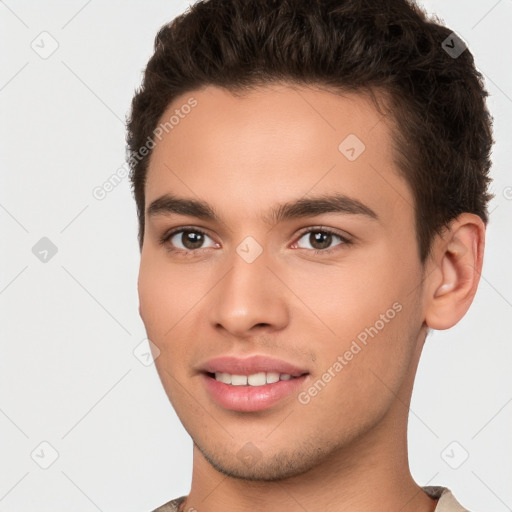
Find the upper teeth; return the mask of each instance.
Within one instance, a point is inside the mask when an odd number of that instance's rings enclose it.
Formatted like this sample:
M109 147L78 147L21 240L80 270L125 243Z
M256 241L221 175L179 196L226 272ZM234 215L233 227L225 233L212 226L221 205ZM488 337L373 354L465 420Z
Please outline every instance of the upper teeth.
M226 384L236 385L240 386L242 385L261 386L270 383L274 383L280 380L289 380L293 377L289 374L280 374L276 372L260 372L249 375L236 375L220 372L215 372L215 379Z

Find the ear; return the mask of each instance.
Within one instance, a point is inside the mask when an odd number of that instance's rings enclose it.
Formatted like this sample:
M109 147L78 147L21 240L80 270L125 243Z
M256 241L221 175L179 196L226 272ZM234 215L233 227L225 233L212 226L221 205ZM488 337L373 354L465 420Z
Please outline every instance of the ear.
M426 284L424 288L425 322L432 329L443 330L452 327L464 316L472 302L476 293L482 268L485 242L485 225L482 219L475 214L463 213L451 222L443 233L434 239L429 263L426 267Z

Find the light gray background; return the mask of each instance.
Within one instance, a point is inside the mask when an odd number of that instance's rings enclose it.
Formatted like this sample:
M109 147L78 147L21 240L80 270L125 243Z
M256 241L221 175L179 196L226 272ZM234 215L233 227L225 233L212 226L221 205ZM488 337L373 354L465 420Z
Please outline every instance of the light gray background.
M123 165L125 154L125 115L151 51L157 29L187 8L189 1L83 1L37 2L0 0L1 63L0 68L0 229L2 250L0 284L1 343L0 362L0 511L148 511L170 499L188 493L190 487L192 443L169 404L153 365L145 366L134 356L147 350L144 327L138 315L136 283L139 257L135 208L127 177L101 201L92 193ZM469 510L495 512L512 509L512 406L510 321L512 317L512 214L511 137L512 83L509 60L512 1L429 0L423 3L429 12L435 12L468 43L490 91L489 106L495 118L494 181L485 263L479 290L468 315L453 329L434 333L427 341L418 372L411 407L409 437L412 474L420 485L446 485ZM42 237L48 237L59 251L44 264L31 250ZM40 52L51 49L52 37L60 46L45 60L30 45L38 46ZM54 449L59 456L47 470L39 466L51 463Z

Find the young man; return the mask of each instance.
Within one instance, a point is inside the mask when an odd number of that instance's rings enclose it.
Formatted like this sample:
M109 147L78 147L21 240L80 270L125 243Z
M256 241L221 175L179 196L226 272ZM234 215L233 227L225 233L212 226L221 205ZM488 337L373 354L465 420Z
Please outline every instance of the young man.
M175 411L194 442L191 492L160 507L157 511L345 511L448 512L465 510L446 487L417 485L408 469L407 418L417 365L429 329L449 329L465 315L476 293L483 258L492 136L485 91L469 51L451 30L428 20L416 6L405 0L211 0L200 2L159 31L142 86L133 99L128 135L133 186L139 217L141 260L138 286L141 316L149 336L158 374Z

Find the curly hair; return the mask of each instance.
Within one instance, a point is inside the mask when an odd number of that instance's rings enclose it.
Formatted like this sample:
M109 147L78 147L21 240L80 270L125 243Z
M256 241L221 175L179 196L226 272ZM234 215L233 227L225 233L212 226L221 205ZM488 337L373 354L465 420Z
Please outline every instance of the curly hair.
M444 45L447 40L454 46L454 33L436 18L430 18L410 0L201 0L190 6L183 14L161 27L154 41L154 52L146 67L141 87L136 90L127 122L128 163L139 223L139 246L143 245L145 204L144 189L151 151L140 152L154 132L163 113L178 95L210 85L221 87L235 93L278 82L322 86L337 91L368 92L374 97L384 98L393 126L393 143L397 168L410 187L415 203L415 222L419 256L422 264L430 253L433 237L464 211L476 214L487 224L488 220L487 202L494 196L488 192L491 147L493 143L492 122L485 100L487 93L470 51L465 47L459 56L451 54Z

